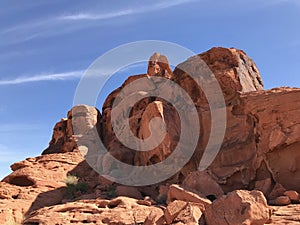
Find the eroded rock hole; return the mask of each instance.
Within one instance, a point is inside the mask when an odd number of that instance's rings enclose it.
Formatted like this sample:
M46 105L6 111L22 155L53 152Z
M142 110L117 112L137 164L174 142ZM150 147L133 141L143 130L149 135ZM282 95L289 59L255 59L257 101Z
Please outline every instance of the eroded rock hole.
M213 202L214 201L218 198L214 195L209 195L207 196L206 196L209 200Z
M17 186L33 186L35 183L26 176L18 176L14 177L11 179L9 183Z

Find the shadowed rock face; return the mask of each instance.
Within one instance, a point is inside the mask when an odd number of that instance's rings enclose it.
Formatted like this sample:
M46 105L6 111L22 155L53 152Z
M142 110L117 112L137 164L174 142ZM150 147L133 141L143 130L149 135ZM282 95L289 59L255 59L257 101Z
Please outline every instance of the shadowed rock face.
M49 147L42 152L42 155L47 154L59 153L68 152L72 151L77 147L75 139L73 138L73 134L72 127L70 123L71 121L67 119L62 119L61 121L56 124L53 130L53 133L52 138L49 144Z
M77 106L68 112L68 119L63 119L54 126L52 138L49 144L49 147L42 152L42 155L47 154L60 153L71 152L78 148L78 135L86 134L86 131L95 127L98 132L100 126L101 116L98 110L94 107L86 106L80 105L82 106Z

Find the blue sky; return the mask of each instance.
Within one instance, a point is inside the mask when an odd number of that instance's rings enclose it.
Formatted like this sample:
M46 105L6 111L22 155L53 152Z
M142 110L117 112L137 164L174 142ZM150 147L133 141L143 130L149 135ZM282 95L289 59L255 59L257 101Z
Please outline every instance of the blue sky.
M72 106L76 87L83 73L94 60L109 50L125 43L142 40L160 40L173 42L188 48L197 53L201 53L215 46L234 47L242 49L255 60L263 78L266 89L279 86L300 87L299 71L300 47L300 0L294 0L210 0L118 1L67 1L61 0L41 1L29 1L1 0L0 15L0 159L0 178L10 172L9 165L25 158L39 155L47 146L50 140L54 124L62 118ZM114 80L106 85L106 92L99 96L98 109L105 95L133 73L145 73L147 68L135 67L134 70L127 69Z

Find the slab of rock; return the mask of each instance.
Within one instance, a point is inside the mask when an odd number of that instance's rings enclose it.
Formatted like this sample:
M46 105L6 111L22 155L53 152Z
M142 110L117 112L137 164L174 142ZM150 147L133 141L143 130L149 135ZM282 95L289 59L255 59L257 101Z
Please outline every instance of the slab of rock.
M180 212L173 221L174 224L180 223L192 225L197 225L202 223L203 225L204 219L203 213L202 211L203 209L202 205L200 205L196 203L188 203L186 207L182 210ZM203 216L203 220L201 220L202 218Z
M273 180L289 190L294 190L299 191L299 185L294 180L300 176L300 172L297 168L299 155L299 142L300 138L299 133L299 112L300 103L299 99L300 93L300 89L282 88L261 92L252 92L248 94L243 94L241 100L246 101L240 105L247 105L246 110L253 115L255 124L254 129L254 135L257 141L257 152L258 156L257 161L263 160L267 166ZM257 172L261 171L259 168Z
M286 224L293 225L300 224L300 205L290 205L286 206L273 206L272 208L273 212L272 216L272 220L270 223L270 225Z
M276 198L274 202L275 205L279 206L283 206L291 204L291 199L287 196L280 196Z
M144 225L161 225L165 224L166 220L165 222L164 212L162 211L151 211L149 215L147 217L144 223Z
M206 223L209 225L226 225L231 224L229 225L251 224L262 225L270 221L271 215L271 211L263 194L259 191L254 190L254 191L237 190L237 191L232 192L227 195L220 198L215 201L209 206L208 206L204 212Z
M180 201L182 200L175 200L169 204L165 210L164 214L165 218L167 224L176 224L180 223L185 224L191 224L189 225L195 224L195 225L200 223L198 223L202 215L203 206L204 205L195 203Z
M173 221L179 214L182 210L186 208L188 203L184 201L176 200L172 202L167 206L167 207L164 213L167 224L171 224Z
M150 214L154 215L155 213L155 218L163 214L162 209L152 206L149 207L137 204L135 199L124 197L119 197L115 199L110 201L105 208L102 207L98 208L98 202L103 200L90 200L71 202L50 207L46 207L36 211L28 216L25 220L23 224L27 225L35 223L44 224L126 224L130 225L133 224L142 224L146 221Z
M203 205L203 210L209 205L211 204L211 201L204 196L203 194L199 193L196 192L198 191L188 191L177 185L174 184L169 187L169 190L167 198L167 203L170 203L175 200L179 200L187 202L192 202L197 203Z
M283 195L288 196L292 203L299 203L299 193L296 191L295 191L290 190L283 193L285 194Z

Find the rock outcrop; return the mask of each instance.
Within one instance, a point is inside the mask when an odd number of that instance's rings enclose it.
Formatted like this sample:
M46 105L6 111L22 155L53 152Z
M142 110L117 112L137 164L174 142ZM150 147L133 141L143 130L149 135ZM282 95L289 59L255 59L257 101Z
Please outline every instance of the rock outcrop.
M138 204L137 200L125 197L120 197L110 201L97 199L95 200L83 200L50 207L45 207L33 213L24 221L24 225L39 224L44 225L49 224L122 224L126 225L137 224L143 224L152 212L152 216L161 217L163 216L163 210L158 207L152 206L146 206Z
M0 224L7 224L74 224L206 224L262 224L266 223L283 224L287 221L300 222L295 213L299 213L299 206L290 204L299 203L300 186L299 182L300 170L298 163L300 156L300 89L286 87L263 91L263 82L255 63L242 50L221 48L213 48L207 52L192 57L180 64L172 71L166 56L156 53L149 58L147 74L129 77L122 86L111 93L103 104L102 114L94 107L82 105L76 106L68 113L67 118L55 124L52 139L40 157L26 159L11 166L13 172L0 182ZM193 152L187 161L171 176L153 185L138 187L129 187L106 179L93 170L84 159L97 165L97 170L112 176L123 169L108 160L110 155L125 164L140 167L160 164L176 153L173 165L179 165L191 147ZM215 143L215 147L220 144L218 153L207 167L199 171L199 165L206 151L210 138L215 138L216 134L212 133L212 107L219 114L226 113L225 124L217 123L216 128L225 132L221 143ZM216 99L220 93L212 88L215 80L224 98L224 102L212 103L210 98ZM182 119L189 129L185 133L190 139L185 139L182 146ZM199 119L200 133L193 139L194 134L195 118ZM177 95L182 89L189 95L191 103ZM128 115L121 110L115 110L116 106L123 105L128 102ZM132 146L139 147L145 142L150 151L136 151ZM126 179L130 180L134 172L123 170ZM101 151L98 144L101 139L108 152ZM266 202L273 205L274 216ZM136 96L138 100L134 102L128 101ZM182 149L179 154L175 151L178 146ZM171 82L168 86L162 81L167 80ZM184 109L182 114L176 109ZM153 118L164 123L156 123ZM139 89L133 88L138 83ZM120 140L120 132L124 139ZM114 118L119 122L114 124ZM149 138L154 141L147 142ZM100 155L94 155L100 151Z
M222 188L225 193L231 191L242 188L253 189L256 181L271 179L271 189L276 182L281 184L287 189L299 191L299 185L292 181L299 176L297 167L299 135L300 107L300 89L280 88L264 91L261 77L255 64L244 52L236 49L213 48L208 52L192 57L175 68L173 80L189 94L197 108L200 121L201 131L195 153L189 163L181 172L184 178L192 171L196 171L210 136L211 124L211 116L207 100L205 95L196 82L183 71L186 68L193 73L203 73L197 64L199 57L206 63L216 77L224 94L227 116L225 136L219 153L211 165L207 168L207 172ZM125 86L145 75L129 78L120 89L115 90L107 99L103 107L103 128L102 132L104 143L118 158L122 158L122 152L130 158L125 162L137 165L150 165L164 160L171 154L177 144L180 133L180 119L170 104L157 97L147 97L135 104L131 112L129 120L133 134L142 139L149 134L149 120L154 117L160 117L165 121L168 132L161 145L151 151L135 153L120 143L114 135L111 123L111 112L113 100ZM143 83L145 92L159 87L151 80Z
M147 74L150 76L160 76L165 77L169 79L173 78L173 73L169 64L167 57L158 53L154 53L150 58L148 63L148 67Z
M73 134L72 127L70 123L71 121L67 119L64 118L54 126L52 138L49 144L49 147L42 152L42 155L47 154L59 153L64 152L72 152L77 146L75 139L73 138Z
M7 224L21 224L24 218L30 213L36 210L47 206L51 206L62 203L67 197L67 193L68 191L64 179L70 174L76 175L82 177L82 180L88 184L88 190L92 193L98 181L98 175L84 160L84 159L79 151L60 154L49 154L33 158L29 158L23 161L13 164L11 167L14 172L4 178L0 184L0 218L7 222Z

